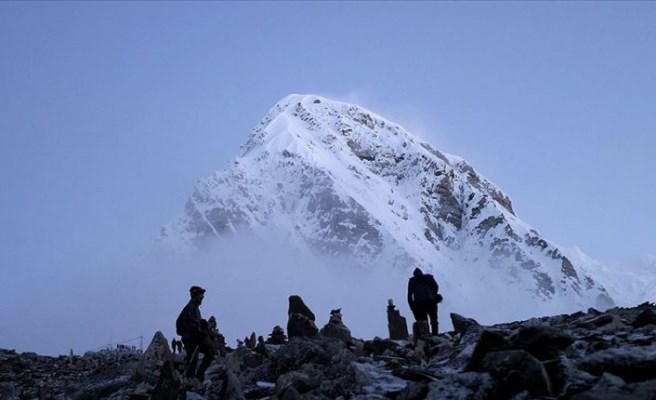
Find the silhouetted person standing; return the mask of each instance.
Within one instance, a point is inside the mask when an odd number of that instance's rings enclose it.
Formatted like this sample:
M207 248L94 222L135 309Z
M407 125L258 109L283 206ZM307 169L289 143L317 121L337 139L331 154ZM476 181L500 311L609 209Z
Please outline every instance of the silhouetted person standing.
M408 303L416 321L428 321L430 318L430 326L432 335L438 335L437 304L442 300L442 296L438 294L439 287L432 274L424 274L419 267L414 269L413 276L409 279L408 286Z
M204 298L205 289L198 286L191 286L190 291L191 299L181 312L176 322L177 333L181 336L181 340L185 348L187 357L186 377L190 378L190 382L195 386L203 382L205 372L209 366L214 357L214 351L209 345L209 333L207 329L207 322L201 318L200 307ZM199 353L203 353L203 359L197 371L196 368ZM197 378L199 382L193 382L191 378Z

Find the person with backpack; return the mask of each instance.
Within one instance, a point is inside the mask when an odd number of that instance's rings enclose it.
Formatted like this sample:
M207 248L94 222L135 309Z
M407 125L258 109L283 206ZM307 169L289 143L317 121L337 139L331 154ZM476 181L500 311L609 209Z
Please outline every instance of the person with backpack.
M190 385L198 387L203 381L205 372L214 358L215 352L213 348L209 345L209 334L207 321L201 318L200 307L204 298L204 294L206 290L198 286L192 286L190 289L190 300L180 313L176 321L176 333L181 336L181 341L185 348L187 365L186 364L185 375ZM196 371L196 367L199 357L199 353L204 355L201 363Z
M409 305L416 321L428 321L430 318L430 323L431 335L438 335L437 304L442 301L442 296L438 293L439 287L432 274L424 274L421 269L417 267L413 272L413 276L409 279L407 296Z

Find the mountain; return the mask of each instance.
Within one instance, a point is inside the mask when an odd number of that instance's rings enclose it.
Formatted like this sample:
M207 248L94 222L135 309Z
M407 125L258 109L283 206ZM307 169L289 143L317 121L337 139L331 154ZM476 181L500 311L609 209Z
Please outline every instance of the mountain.
M584 266L591 275L606 288L610 296L615 299L618 305L628 307L649 300L656 299L656 256L649 254L612 263L605 265L589 257L579 249L575 249L565 252L574 262Z
M408 273L416 264L437 276L442 292L457 305L495 303L514 310L524 309L514 318L537 312L534 305L545 306L544 312L565 312L592 306L605 309L614 305L613 299L580 258L574 261L560 248L518 217L509 196L462 158L442 152L412 134L399 125L359 106L312 95L289 95L276 104L255 128L230 166L199 182L187 203L184 215L162 229L159 243L183 251L210 246L212 242L244 232L263 238L282 238L300 252L336 257L357 266L380 272Z

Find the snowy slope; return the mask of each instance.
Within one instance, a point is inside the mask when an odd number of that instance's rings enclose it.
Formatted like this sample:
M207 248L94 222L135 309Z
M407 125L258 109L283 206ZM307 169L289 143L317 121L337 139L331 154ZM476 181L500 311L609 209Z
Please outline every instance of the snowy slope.
M500 317L520 317L531 313L566 312L593 306L605 309L614 303L605 286L593 277L596 271L583 256L571 258L516 215L509 197L461 158L441 152L414 136L399 125L358 106L311 95L290 95L281 100L254 129L239 154L228 168L200 181L187 203L184 216L162 229L160 241L163 245L183 250L202 248L215 241L239 232L248 232L263 237L286 238L292 247L304 252L340 257L362 267L408 272L416 263L436 274L444 290L463 308L469 302L472 309L490 299L509 308L523 308L524 312Z
M656 298L656 256L649 255L605 265L583 253L579 248L567 251L568 257L583 266L599 282L607 289L609 294L614 298L618 306L629 307L648 301L653 302Z

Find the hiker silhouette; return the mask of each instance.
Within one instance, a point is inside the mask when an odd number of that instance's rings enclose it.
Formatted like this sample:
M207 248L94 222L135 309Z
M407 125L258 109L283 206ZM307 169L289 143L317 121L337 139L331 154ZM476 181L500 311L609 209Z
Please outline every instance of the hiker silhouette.
M204 298L204 294L206 290L198 286L192 286L190 289L190 300L180 313L176 321L176 331L181 336L181 340L185 348L187 365L185 371L185 377L189 379L192 384L196 385L203 382L205 372L209 366L215 355L215 351L209 343L209 334L207 321L201 318L200 307ZM203 354L203 359L197 370L196 366L199 358L199 354ZM192 382L193 377L199 382Z
M432 335L438 335L437 304L442 300L442 296L438 293L439 287L432 274L424 274L421 269L417 267L413 272L413 276L409 280L407 297L410 308L417 322L430 320L430 327Z

